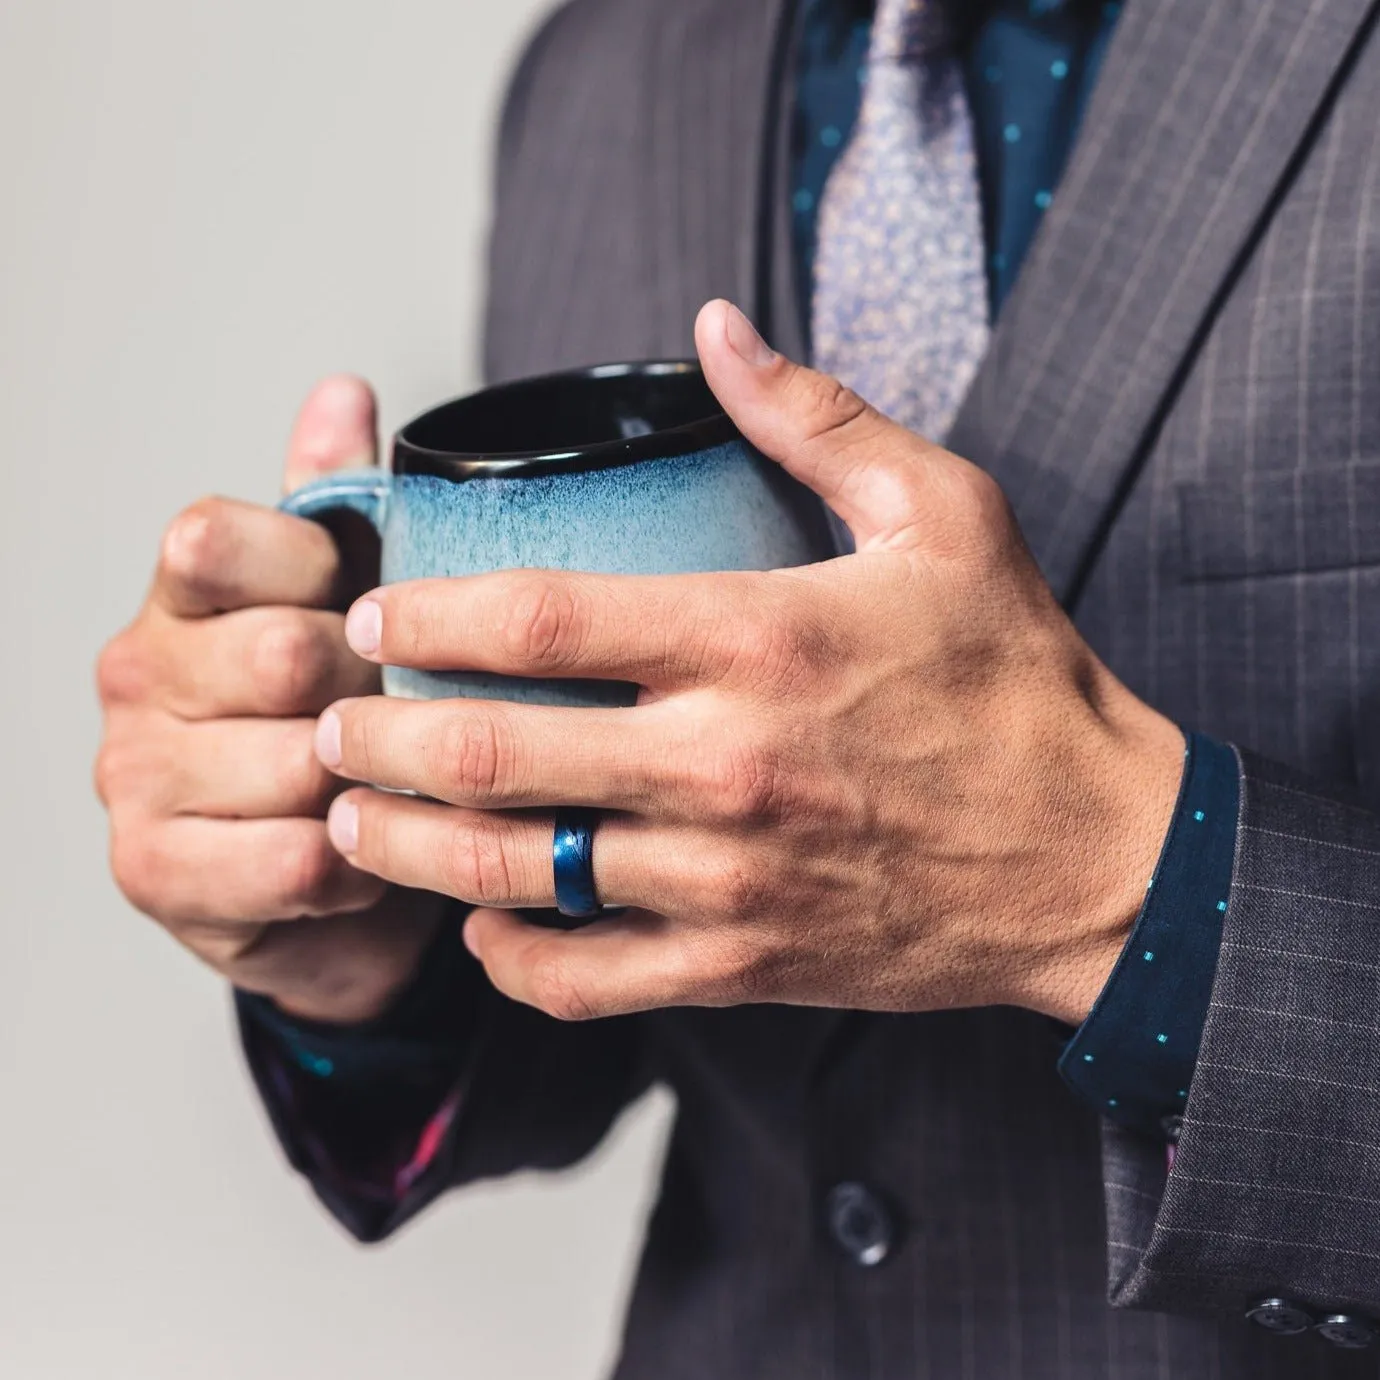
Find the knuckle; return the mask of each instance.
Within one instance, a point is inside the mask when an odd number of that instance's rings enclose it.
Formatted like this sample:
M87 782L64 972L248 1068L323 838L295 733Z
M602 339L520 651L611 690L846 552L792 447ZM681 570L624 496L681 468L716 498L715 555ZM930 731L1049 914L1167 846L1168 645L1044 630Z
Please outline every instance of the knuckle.
M516 582L510 606L511 612L502 629L504 650L521 665L559 666L577 653L584 626L584 620L578 599L568 585L524 577Z
M951 467L945 475L946 509L953 519L947 542L931 543L933 554L948 554L960 560L982 564L999 558L1009 550L1011 539L1017 530L1008 499L997 481L978 467L965 463Z
M147 659L133 630L126 630L109 641L99 654L96 669L97 690L101 703L106 706L136 701L147 695L150 687L150 679Z
M783 636L770 619L758 617L746 617L739 622L734 631L736 660L744 663L753 673L776 657Z
M94 768L94 784L96 793L101 802L108 808L127 793L129 784L136 770L136 759L138 755L132 744L124 740L107 738L98 750Z
M100 803L108 809L111 801L115 796L118 786L116 774L110 759L109 745L104 743L98 751L94 762L92 778L93 789Z
M286 806L322 804L334 780L316 757L314 745L314 725L308 721L292 724L287 730L272 763L271 777L275 798Z
M790 401L799 417L803 443L809 444L852 427L869 414L870 409L861 396L831 376L802 370L796 373L789 388L795 395Z
M511 761L509 738L496 718L462 712L452 717L445 725L439 737L438 747L441 754L441 777L453 787L459 799L483 806L501 797Z
M721 985L732 1002L749 1004L771 1001L781 995L784 989L782 981L782 962L775 952L762 950L742 943L731 956L724 973Z
M822 638L816 629L802 624L799 617L782 610L776 615L744 618L737 627L734 659L749 672L753 686L774 693L796 686L823 654Z
M145 825L118 827L112 830L110 853L111 872L119 890L134 908L157 919L162 919L160 883L164 872L163 858L152 829Z
M986 529L996 532L1003 532L1011 519L1010 507L1004 491L991 475L974 465L966 464L955 470L954 481L962 508L970 521Z
M205 498L191 505L176 516L165 531L161 551L161 561L165 569L178 578L193 581L203 579L214 572L225 551L227 526L225 504L219 499Z
M529 985L532 1001L541 1010L555 1019L567 1022L585 1021L598 1017L600 1011L574 978L568 962L562 954L548 951L539 953L532 963L529 973Z
M101 743L94 761L93 779L96 795L109 811L138 806L152 818L162 817L182 806L188 790L190 770L186 754L176 736L170 736L168 723L155 718L142 717L125 720L122 716Z
M323 638L317 628L305 617L290 614L277 616L260 632L252 654L252 674L255 688L262 700L265 711L270 714L292 714L315 702L325 689L331 662Z
M512 871L509 864L504 836L493 826L457 825L453 831L443 861L443 874L454 894L461 899L480 905L509 905L515 897Z
M779 759L775 750L759 743L737 740L706 756L700 790L703 798L707 798L713 818L745 825L779 818L782 804L781 771Z
M237 970L242 970L251 958L264 955L283 934L283 929L265 923L232 925L202 924L178 928L175 935L192 953L214 970L234 980Z
M731 921L738 923L751 922L759 917L768 898L768 888L759 868L742 857L732 857L721 864L714 876L716 909Z
M276 890L286 909L314 909L322 902L334 878L341 860L331 847L323 830L313 830L310 834L284 841L276 859Z

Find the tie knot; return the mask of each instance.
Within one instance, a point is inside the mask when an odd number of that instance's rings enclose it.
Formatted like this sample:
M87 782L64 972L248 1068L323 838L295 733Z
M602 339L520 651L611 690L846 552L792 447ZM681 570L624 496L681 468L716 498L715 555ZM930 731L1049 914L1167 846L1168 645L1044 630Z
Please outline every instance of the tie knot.
M945 46L949 37L941 0L878 0L874 19L868 57L870 62L898 62L917 61Z

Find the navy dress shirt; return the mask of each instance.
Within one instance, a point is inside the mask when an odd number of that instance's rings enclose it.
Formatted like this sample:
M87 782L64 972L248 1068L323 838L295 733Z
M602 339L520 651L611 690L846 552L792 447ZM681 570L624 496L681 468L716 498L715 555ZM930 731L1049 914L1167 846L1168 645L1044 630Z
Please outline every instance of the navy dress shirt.
M1193 733L1187 741L1180 800L1140 916L1111 979L1082 1027L1069 1039L1058 1066L1069 1085L1105 1115L1151 1134L1172 1136L1186 1098L1207 1011L1234 859L1239 775L1232 750ZM997 317L1049 205L1077 135L1122 5L1101 0L990 0L985 5L952 2L951 19L972 113L980 179L991 314ZM873 8L868 0L805 0L793 135L793 232L802 319L809 321L818 206L826 180L857 119Z
M1198 734L1188 734L1179 802L1143 907L1115 970L1087 1020L1076 1032L1065 1029L1060 1069L1070 1086L1104 1115L1170 1141L1185 1101L1205 1021L1234 859L1239 786L1235 752ZM954 0L955 29L975 126L992 316L997 316L1058 187L1121 5L1095 0L1006 0L964 5ZM458 920L445 924L412 987L378 1020L356 1030L289 1020L266 999L238 994L248 1036L276 1049L309 1087L294 1099L307 1118L338 1142L357 1126L360 1158L388 1158L442 1101L462 1065L469 1034L461 1010L473 1008L476 968L460 946ZM819 197L857 117L871 18L867 0L805 0L793 130L792 206L798 289L808 322Z

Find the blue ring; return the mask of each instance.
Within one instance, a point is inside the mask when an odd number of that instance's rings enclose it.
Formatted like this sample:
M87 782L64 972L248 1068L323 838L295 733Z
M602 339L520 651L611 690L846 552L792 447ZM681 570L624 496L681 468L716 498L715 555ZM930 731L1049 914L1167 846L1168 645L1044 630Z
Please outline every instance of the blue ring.
M600 914L601 908L595 893L593 871L593 830L597 817L591 810L567 809L558 812L555 821L552 856L556 905L561 915L574 919L588 919Z

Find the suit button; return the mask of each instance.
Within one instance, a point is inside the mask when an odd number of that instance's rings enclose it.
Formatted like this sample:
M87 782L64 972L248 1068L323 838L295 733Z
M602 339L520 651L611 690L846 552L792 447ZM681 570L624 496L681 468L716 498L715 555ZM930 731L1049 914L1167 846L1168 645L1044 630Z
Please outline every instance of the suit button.
M876 1266L886 1259L893 1247L894 1229L890 1214L876 1195L864 1185L856 1182L843 1182L830 1189L826 1199L826 1217L830 1235L844 1255L858 1265L865 1267Z
M1368 1346L1376 1339L1376 1329L1373 1324L1362 1318L1341 1314L1325 1316L1316 1326L1317 1333L1334 1346L1347 1349L1360 1349Z
M1267 1330L1280 1335L1293 1335L1305 1332L1313 1326L1314 1320L1306 1311L1285 1299L1277 1298L1266 1298L1256 1302L1247 1312L1246 1317Z

